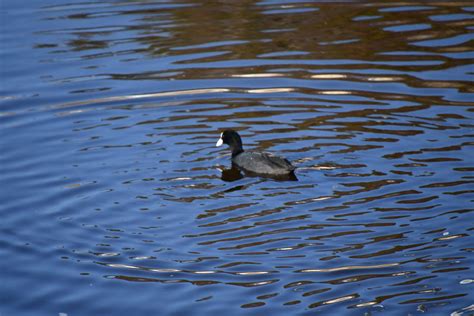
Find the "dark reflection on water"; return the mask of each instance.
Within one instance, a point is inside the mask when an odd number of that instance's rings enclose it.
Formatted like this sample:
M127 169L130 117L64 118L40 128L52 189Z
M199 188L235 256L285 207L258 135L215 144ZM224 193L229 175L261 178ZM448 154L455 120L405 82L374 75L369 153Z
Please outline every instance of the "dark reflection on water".
M236 166L232 165L232 167L228 169L224 169L222 170L221 179L224 181L231 182L236 181L243 178L244 176L242 173Z
M437 314L468 315L474 313L472 225L474 190L473 139L473 5L469 2L344 2L246 1L205 3L138 1L76 2L41 1L25 8L22 2L2 2L0 126L1 206L1 314L70 315L122 314L126 315L171 314L307 314ZM294 179L278 179L246 175L231 166L229 156L214 147L220 129L235 128L245 138L247 148L279 153L298 166Z

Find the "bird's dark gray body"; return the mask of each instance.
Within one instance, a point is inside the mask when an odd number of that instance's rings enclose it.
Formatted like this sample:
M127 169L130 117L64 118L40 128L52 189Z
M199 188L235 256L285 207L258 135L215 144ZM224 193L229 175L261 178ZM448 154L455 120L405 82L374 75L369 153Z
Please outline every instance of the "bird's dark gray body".
M232 162L244 171L248 171L261 174L276 175L287 174L291 172L296 169L287 159L267 153L263 152L250 152L245 151L232 158Z
M224 144L229 145L232 153L232 161L233 165L244 171L252 173L272 176L291 175L295 169L295 168L288 160L282 157L276 156L269 153L253 151L244 151L242 141L238 133L233 130L224 130L216 144L218 147Z

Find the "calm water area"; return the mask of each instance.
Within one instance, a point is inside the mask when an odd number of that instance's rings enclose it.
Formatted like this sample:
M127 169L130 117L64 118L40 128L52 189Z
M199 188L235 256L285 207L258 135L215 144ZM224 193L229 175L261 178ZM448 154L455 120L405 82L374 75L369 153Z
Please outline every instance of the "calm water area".
M470 1L235 1L61 0L27 1L1 0L0 13L0 315L405 315L474 315L474 3ZM231 168L229 149L215 146L221 132L229 127L240 132L246 149L266 151L284 156L297 166L295 181L245 176Z

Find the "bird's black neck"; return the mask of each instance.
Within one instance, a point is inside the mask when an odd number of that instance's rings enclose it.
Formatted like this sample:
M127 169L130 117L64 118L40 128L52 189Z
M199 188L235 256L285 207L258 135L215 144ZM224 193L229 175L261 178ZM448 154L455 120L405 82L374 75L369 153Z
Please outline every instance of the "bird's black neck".
M244 152L243 148L240 146L233 146L230 148L232 153L232 157L234 157L238 155L243 152Z

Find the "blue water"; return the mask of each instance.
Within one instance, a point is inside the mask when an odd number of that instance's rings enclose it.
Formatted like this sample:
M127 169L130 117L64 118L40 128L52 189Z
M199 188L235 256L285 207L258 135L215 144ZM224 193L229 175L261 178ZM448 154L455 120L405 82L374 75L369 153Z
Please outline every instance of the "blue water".
M185 315L285 315L326 314L349 315L468 315L474 313L473 241L474 179L473 60L472 3L324 2L311 1L211 2L106 1L92 2L47 0L31 3L7 0L0 3L0 176L0 265L0 315ZM230 151L215 144L221 132L229 127L240 131L245 147L284 155L297 166L297 181L281 181L263 177L243 177L230 170Z

